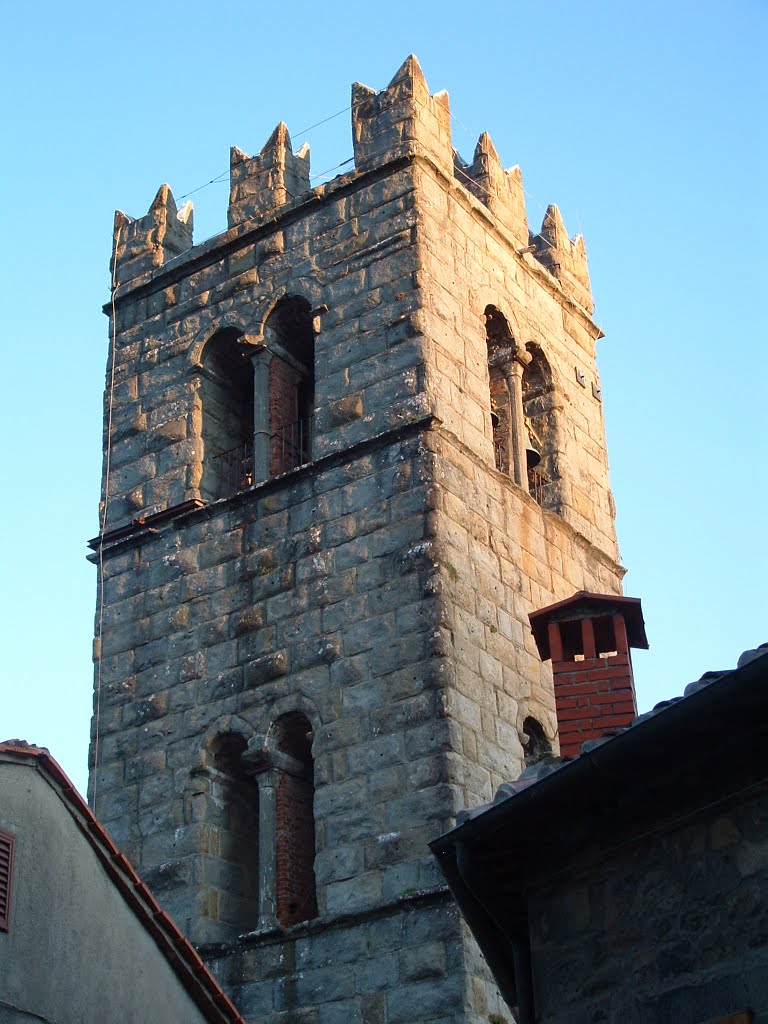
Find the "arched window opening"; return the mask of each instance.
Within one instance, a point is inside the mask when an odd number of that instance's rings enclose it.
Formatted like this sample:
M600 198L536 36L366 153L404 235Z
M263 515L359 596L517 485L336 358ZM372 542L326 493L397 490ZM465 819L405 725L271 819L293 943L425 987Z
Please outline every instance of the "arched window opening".
M495 306L489 305L484 311L489 381L489 404L496 468L510 477L520 487L529 492L540 505L553 509L557 499L557 491L553 484L559 479L554 389L550 367L539 346L531 342L524 347L515 339L505 316Z
M514 355L514 340L506 318L495 306L489 305L485 310L486 339L490 395L490 413L492 428L495 464L498 471L512 476L512 454L510 450L510 402L508 384L509 369Z
M280 300L267 321L267 327L271 329L269 344L272 355L269 367L269 461L270 475L277 475L307 463L311 458L312 418L315 396L314 353L314 335L310 305L304 298L292 296Z
M277 748L283 756L276 797L276 916L281 925L286 926L317 917L317 908L314 863L315 852L314 801L314 768L311 750L312 732L308 719L301 713L290 713L279 718L275 726Z
M250 486L253 482L254 373L250 357L239 341L239 332L234 329L224 329L213 335L206 345L202 357L201 399L202 403L202 435L204 450L204 465L201 490L206 500L213 500L233 494Z
M259 800L258 787L252 776L247 773L242 756L247 746L245 739L237 734L226 734L216 738L210 749L211 808L209 820L214 834L209 848L217 853L210 858L206 871L211 889L216 890L217 898L212 903L217 910L220 923L231 928L234 935L256 926L259 913Z
M522 726L525 766L529 767L552 754L551 746L540 723L532 717L526 717Z
M556 499L556 488L555 483L558 478L556 421L554 411L555 400L551 369L540 347L532 342L525 347L530 359L523 372L522 379L522 401L526 432L528 440L527 467L529 492L542 507L551 507Z

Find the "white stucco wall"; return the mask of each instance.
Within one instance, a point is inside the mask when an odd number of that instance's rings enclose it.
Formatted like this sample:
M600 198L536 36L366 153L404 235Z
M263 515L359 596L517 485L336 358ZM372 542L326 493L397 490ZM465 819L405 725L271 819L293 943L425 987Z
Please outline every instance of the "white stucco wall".
M119 1024L159 1022L193 1024L205 1018L107 874L56 791L34 767L0 762L0 827L17 836L9 933L0 932L0 1023L35 1019L65 1024Z

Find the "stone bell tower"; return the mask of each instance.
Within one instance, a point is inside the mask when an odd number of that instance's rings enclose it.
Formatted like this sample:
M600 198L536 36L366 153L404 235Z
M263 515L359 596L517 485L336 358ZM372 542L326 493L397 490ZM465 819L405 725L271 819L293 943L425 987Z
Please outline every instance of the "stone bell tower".
M570 240L554 205L537 234L529 232L519 169L504 170L488 135L482 135L469 165L452 148L448 96L431 94L413 56L383 91L352 87L353 170L313 189L306 147L294 154L286 127L280 124L256 157L232 149L228 230L194 246L190 205L177 211L170 189L163 185L144 218L115 218L102 508L105 527L92 545L101 576L90 797L114 839L215 972L249 1021L390 1024L507 1020L508 1014L431 861L427 842L450 827L459 811L490 799L501 781L519 774L531 745L557 744L551 669L539 659L528 625L528 613L580 591L621 593L595 353L597 337L583 242Z

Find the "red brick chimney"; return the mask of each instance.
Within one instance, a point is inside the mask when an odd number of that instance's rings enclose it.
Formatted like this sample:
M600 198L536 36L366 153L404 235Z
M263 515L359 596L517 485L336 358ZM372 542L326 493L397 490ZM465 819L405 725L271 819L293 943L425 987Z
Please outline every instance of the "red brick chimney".
M637 714L630 647L648 648L640 599L580 592L568 599L529 614L531 627L542 661L551 657L561 756L577 756L582 742L602 736L608 731L626 727Z

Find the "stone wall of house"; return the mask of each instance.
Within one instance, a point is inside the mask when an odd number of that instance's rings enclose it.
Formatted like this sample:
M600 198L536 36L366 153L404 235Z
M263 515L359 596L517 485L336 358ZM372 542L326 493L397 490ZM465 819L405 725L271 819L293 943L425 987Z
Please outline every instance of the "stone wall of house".
M91 798L101 819L180 926L204 951L250 1020L269 1021L461 1022L508 1018L476 948L450 906L426 844L523 767L522 720L532 715L556 744L552 682L529 636L527 613L581 589L618 593L620 582L594 355L595 340L583 247L568 240L554 212L531 242L517 172L503 172L485 136L470 167L453 162L447 95L431 96L413 57L381 93L353 86L354 171L309 190L307 154L294 154L283 125L254 159L234 149L229 230L192 248L191 212L177 209L166 186L141 220L116 216L114 257L114 359L108 367L106 407L110 433L107 521L101 547L104 603L97 621L97 713L94 717ZM268 480L251 476L212 502L211 463L204 426L210 381L204 345L226 332L228 368L238 359L255 383L254 418L269 387L270 317L281 299L297 296L307 303L314 342L314 404L310 462ZM504 312L520 350L530 343L545 354L552 381L534 412L548 423L548 468L557 470L545 503L495 469L485 312L490 305ZM317 918L281 928L278 860L280 779L297 768L276 737L289 715L301 715L311 745ZM258 786L258 913L243 856L229 855L235 811L226 795Z
M701 811L681 807L679 819L664 823L650 834L627 842L571 865L558 881L531 893L529 909L537 1018L550 1024L579 1024L596 1021L619 1021L640 1024L650 1021L674 1021L678 1024L708 1024L751 1009L755 1024L768 1021L768 880L764 871L768 853L765 824L768 807L762 785Z

